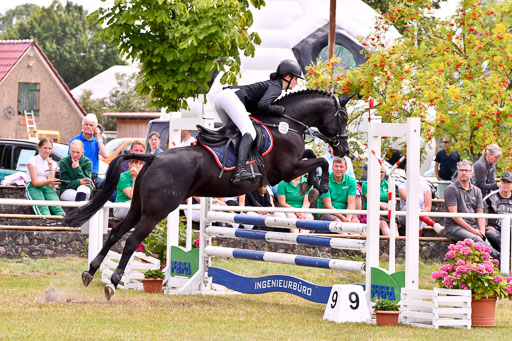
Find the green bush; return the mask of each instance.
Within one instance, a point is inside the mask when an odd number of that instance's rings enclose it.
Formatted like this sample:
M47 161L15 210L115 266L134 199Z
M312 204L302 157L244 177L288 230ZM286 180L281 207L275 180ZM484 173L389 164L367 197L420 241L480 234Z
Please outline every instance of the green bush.
M393 300L385 299L378 299L377 298L376 303L373 307L374 311L399 311L400 305L394 301Z
M165 277L164 272L159 269L156 269L152 270L147 270L144 274L144 278L150 279L148 278L158 279L162 279Z

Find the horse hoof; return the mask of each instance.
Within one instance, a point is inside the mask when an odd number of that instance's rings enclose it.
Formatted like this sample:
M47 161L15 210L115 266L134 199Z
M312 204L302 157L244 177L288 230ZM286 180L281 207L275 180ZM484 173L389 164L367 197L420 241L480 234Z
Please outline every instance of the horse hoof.
M115 293L115 287L111 284L109 284L105 286L104 290L105 296L107 300L110 300Z
M302 182L299 186L299 194L300 196L304 196L307 191L308 191L311 186L311 185L306 182Z
M93 279L93 275L92 277L89 273L90 272L84 271L81 276L82 282L84 286L88 286Z
M320 194L318 190L314 188L309 192L308 196L308 200L310 203L311 204L314 202L316 202L320 196Z

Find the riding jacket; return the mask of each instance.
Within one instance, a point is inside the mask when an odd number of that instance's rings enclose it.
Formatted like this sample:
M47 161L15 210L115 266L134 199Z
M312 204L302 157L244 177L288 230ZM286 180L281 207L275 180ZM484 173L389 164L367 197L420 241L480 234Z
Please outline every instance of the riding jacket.
M280 96L282 92L282 82L280 78L275 80L269 80L242 86L232 86L229 88L239 89L236 93L237 96L244 105L249 113L254 113L261 112L275 114L281 114L285 111L284 107L277 105L273 105L274 100Z

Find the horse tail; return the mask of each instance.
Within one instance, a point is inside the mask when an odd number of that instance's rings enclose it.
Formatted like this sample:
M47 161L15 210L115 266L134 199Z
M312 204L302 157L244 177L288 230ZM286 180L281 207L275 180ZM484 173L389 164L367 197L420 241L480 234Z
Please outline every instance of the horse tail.
M151 154L129 154L131 153L117 156L109 165L104 183L106 184L101 191L97 192L91 201L85 205L65 216L64 221L71 226L80 226L82 225L107 202L117 187L121 172L121 163L127 159L137 159L146 162L145 168L150 164L151 164L155 156Z

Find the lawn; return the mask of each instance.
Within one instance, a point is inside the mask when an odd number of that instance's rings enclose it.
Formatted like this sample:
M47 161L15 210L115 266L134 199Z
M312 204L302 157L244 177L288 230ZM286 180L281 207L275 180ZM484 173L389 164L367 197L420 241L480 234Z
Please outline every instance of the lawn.
M5 340L166 340L224 340L228 339L245 340L396 340L423 340L427 339L454 340L508 339L512 331L511 301L498 301L496 328L488 329L459 330L446 328L440 330L420 329L405 326L393 327L379 327L363 324L338 324L322 320L325 305L309 302L295 296L283 293L271 293L260 295L197 296L173 296L135 291L118 290L111 301L105 301L99 273L89 287L83 287L80 280L80 274L87 266L84 258L67 258L34 260L26 258L11 260L0 258L0 339ZM329 285L340 283L364 283L364 275L319 269L237 260L219 260L213 264L245 275L258 276L269 274L286 274L295 276L316 284ZM420 266L421 275L420 288L431 288L434 282L429 279L430 272L440 264L423 262Z

